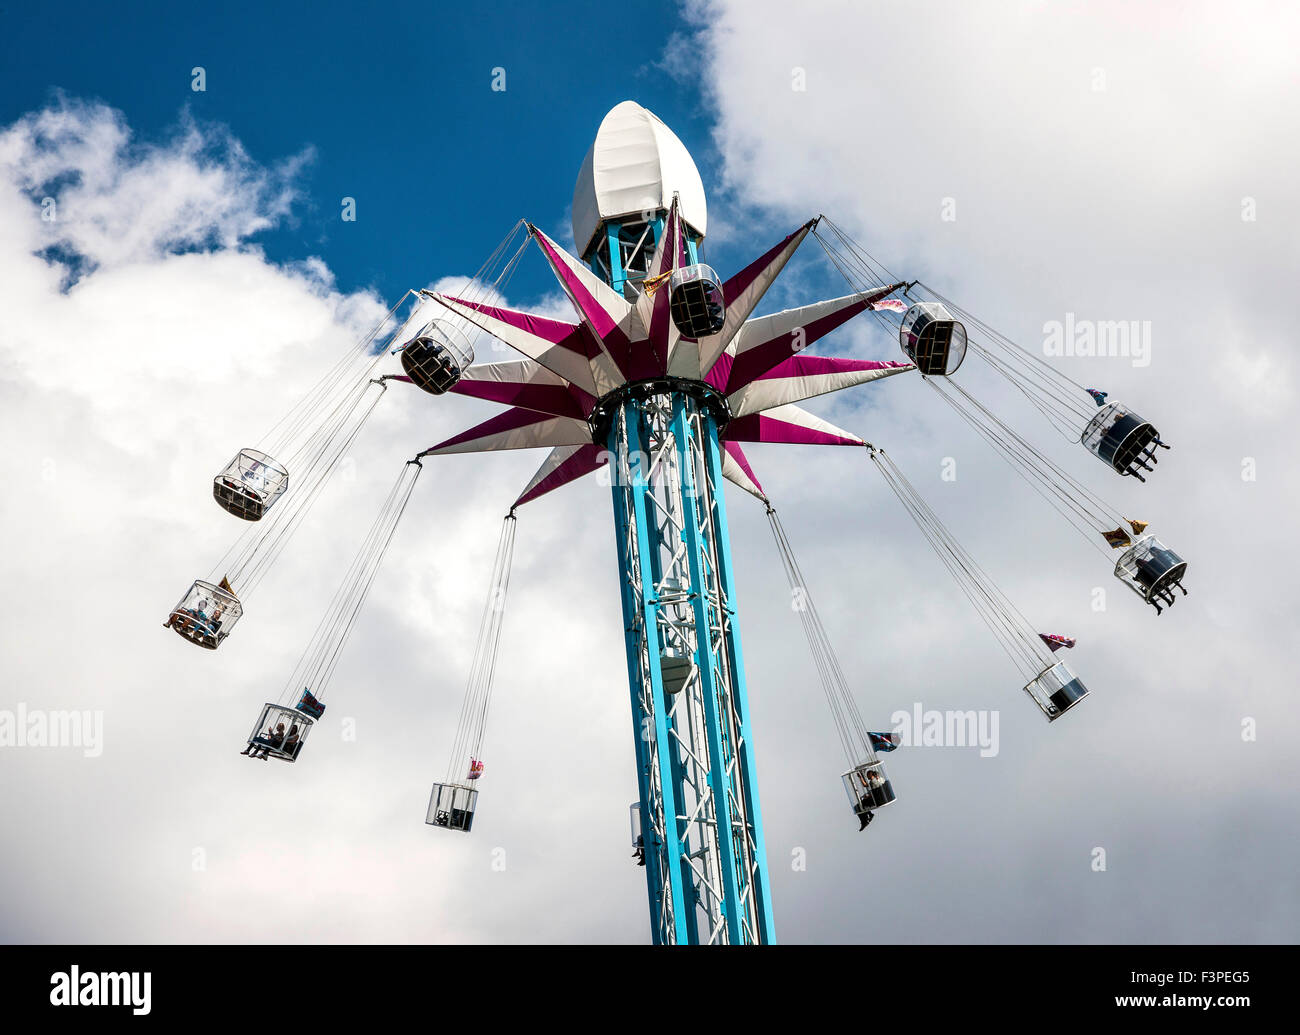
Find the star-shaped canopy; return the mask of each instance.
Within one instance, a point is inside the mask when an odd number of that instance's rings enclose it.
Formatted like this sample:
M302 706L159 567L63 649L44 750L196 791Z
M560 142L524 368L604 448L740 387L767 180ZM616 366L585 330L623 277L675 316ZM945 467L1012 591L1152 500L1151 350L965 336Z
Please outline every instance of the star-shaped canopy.
M862 440L795 405L800 401L913 369L909 363L805 355L803 349L904 285L895 284L753 319L750 314L817 221L809 221L722 284L726 319L718 333L697 339L682 336L670 316L667 277L690 262L675 198L647 274L634 301L624 298L536 227L527 227L580 318L576 324L434 292L422 293L455 315L518 351L526 359L469 366L451 391L508 405L502 413L425 451L422 455L474 452L547 446L552 450L514 505L524 504L599 468L606 460L605 444L595 439L590 418L602 398L628 384L666 376L705 383L724 397L731 417L719 433L725 447L724 477L763 500L765 496L740 445L749 442L862 445Z

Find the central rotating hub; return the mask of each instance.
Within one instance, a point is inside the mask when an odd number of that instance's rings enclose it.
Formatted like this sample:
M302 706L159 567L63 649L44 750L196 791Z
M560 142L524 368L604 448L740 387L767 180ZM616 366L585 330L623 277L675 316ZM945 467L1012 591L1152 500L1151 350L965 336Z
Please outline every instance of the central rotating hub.
M616 412L628 399L644 400L657 395L679 393L689 397L710 413L720 434L730 421L731 412L725 395L704 381L666 376L660 376L623 385L601 398L587 418L595 443L607 442Z

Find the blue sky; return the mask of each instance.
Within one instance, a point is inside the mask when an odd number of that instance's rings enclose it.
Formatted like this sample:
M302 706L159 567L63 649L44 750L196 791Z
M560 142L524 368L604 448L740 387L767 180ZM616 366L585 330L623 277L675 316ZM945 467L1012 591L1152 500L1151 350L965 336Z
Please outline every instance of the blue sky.
M632 96L664 119L685 142L711 183L709 126L696 85L676 81L656 66L680 19L676 4L653 1L617 7L618 37L635 41L628 54L603 53L594 41L612 25L609 4L569 3L562 17L545 4L511 2L467 5L388 4L381 10L314 4L310 16L296 5L228 4L180 8L168 3L132 3L128 17L115 8L85 3L14 7L6 11L0 78L0 124L49 103L56 90L83 100L100 100L124 112L138 141L158 141L174 133L185 108L198 120L226 124L256 162L269 166L309 149L314 156L296 183L303 193L288 222L255 238L274 262L321 256L344 291L373 286L386 299L450 273L473 272L521 216L563 238L574 177L602 116L619 101ZM527 263L512 284L512 295L523 299L554 287L541 263ZM357 201L356 222L340 220L342 197ZM206 69L206 91L191 89L191 68ZM490 89L496 67L506 69L506 91Z

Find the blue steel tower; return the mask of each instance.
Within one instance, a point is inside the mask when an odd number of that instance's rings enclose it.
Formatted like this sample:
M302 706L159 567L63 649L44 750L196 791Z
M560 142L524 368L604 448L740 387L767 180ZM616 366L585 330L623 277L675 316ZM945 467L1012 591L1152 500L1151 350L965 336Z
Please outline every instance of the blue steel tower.
M716 393L699 384L666 382L631 385L608 405L607 446L613 466L612 486L639 791L639 827L643 844L653 936L656 943L769 943L775 938L722 482L721 411Z

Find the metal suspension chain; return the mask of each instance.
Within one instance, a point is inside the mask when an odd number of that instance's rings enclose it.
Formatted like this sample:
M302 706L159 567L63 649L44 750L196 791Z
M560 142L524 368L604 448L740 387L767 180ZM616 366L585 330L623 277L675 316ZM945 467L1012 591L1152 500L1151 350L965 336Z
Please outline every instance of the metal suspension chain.
M960 544L884 451L868 444L869 456L977 612L1018 669L1032 677L1050 663L1050 655L1034 628L989 575Z
M532 240L526 229L526 221L520 218L474 275L457 294L457 298L473 307L486 304L495 297L503 295ZM476 349L479 339L486 333L475 324L445 309L440 318L449 321L465 335L472 350ZM433 294L425 288L417 292L422 300ZM514 244L522 229L524 234L518 244Z
M243 576L247 567L250 580L258 581L267 568L272 555L277 556L310 509L383 393L383 384L380 392L375 394L368 408L361 411L360 419L354 421L347 433L344 429L357 411L369 389L369 385L354 394L349 406L341 411L328 427L328 433L320 437L318 451L314 453L302 479L302 490L282 502L262 535L252 540L244 554L238 557L232 570L237 578Z
M418 293L408 289L373 328L348 350L260 439L266 451L288 466L296 467L297 461L311 452L313 442L321 433L322 428L357 389L369 381L375 367L386 354L386 345L375 347L376 342L404 304ZM387 336L387 343L400 336L409 324L414 310ZM354 369L361 360L366 360L364 368ZM323 411L327 412L325 419L315 417Z
M919 285L958 315L962 316L963 320L981 329L994 342L1010 353L1015 353L1040 367L1046 375L1066 385L1071 386L1086 395L1088 390L1076 381L1046 362L1043 358L1020 346L1007 336L926 284ZM1083 412L1087 413L1087 407L1083 406Z
M386 378L371 378L374 369L386 354L386 345L374 347L399 310L416 293L408 290L374 327L343 356L259 441L293 472L288 488L276 508L266 519L249 526L218 561L209 578L227 577L242 598L254 589L302 523L323 488L352 445L386 389ZM387 334L387 343L403 334L416 314L417 306ZM357 371L358 360L364 360L364 368ZM379 393L370 392L378 384Z
M1044 416L1056 431L1072 441L1077 441L1092 412L1082 398L1087 390L1036 355L1022 347L927 284L918 281L909 285L905 293L911 299L913 288L920 287L925 294L944 305L968 325L968 344L970 350L1010 383ZM872 284L896 282L896 276L823 214L813 232L832 263L855 292L862 293ZM871 310L878 324L896 339L901 322L900 314ZM969 336L970 330L978 330L989 344ZM823 224L830 235L817 232Z
M848 765L852 767L876 758L865 723L855 702L843 670L815 605L784 528L775 509L769 503L767 509L768 518L791 590L802 595L797 609Z
M927 284L918 281L918 286L960 318L964 324L981 332L986 341L970 339L970 349L1021 392L1048 420L1056 430L1069 440L1077 442L1094 411L1087 389L1031 351L1022 347L1007 336Z
M1073 400L1060 397L1053 386L1042 383L1037 371L1031 369L1016 372L1008 362L996 356L983 346L973 341L968 343L970 352L978 356L1026 398L1029 403L1042 414L1055 431L1068 441L1078 444L1082 431L1091 415ZM1053 409L1044 397L1056 398L1057 409ZM1031 384L1040 391L1029 391Z
M825 215L820 215L812 233L834 267L838 270L854 293L865 296L873 287L906 282L900 280L886 268L857 246L848 235ZM887 335L897 339L898 329L898 315L869 307L868 312ZM834 237L832 241L819 232L823 224Z
M288 706L294 696L306 688L319 700L323 700L339 659L406 508L422 469L418 459L406 462L383 502L357 553L350 564L323 617L290 676L279 701Z
M463 768L458 779L458 768L480 758L493 691L506 598L510 579L515 538L516 518L513 508L504 518L495 557L488 595L485 601L465 696L461 708L447 772L447 783L452 784L464 782Z
M987 573L960 544L888 456L881 450L876 460L887 480L936 548L940 550L960 584L971 590L972 602L990 616L1013 650L1022 651L1025 646L1032 648L1030 653L1036 654L1040 648L1037 636L1028 622Z
M1081 483L1016 432L960 386L948 380L925 378L932 388L1036 491L1105 557L1105 552L1095 540L1095 535L1111 526L1123 527L1124 519L1119 511Z

